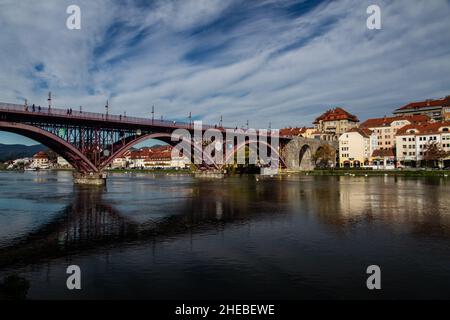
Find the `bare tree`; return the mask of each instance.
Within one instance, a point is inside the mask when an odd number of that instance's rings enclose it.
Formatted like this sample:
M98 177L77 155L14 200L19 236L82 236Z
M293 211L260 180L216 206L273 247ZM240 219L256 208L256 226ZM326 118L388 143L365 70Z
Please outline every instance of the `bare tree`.
M323 168L328 168L330 167L332 163L334 163L336 156L336 151L331 145L325 144L323 146L319 147L315 153L313 154L312 159L316 166Z
M441 161L449 156L450 156L450 152L448 152L442 149L437 142L433 142L425 146L423 153L423 160L424 160L427 167L431 164L432 167L435 167L436 163Z

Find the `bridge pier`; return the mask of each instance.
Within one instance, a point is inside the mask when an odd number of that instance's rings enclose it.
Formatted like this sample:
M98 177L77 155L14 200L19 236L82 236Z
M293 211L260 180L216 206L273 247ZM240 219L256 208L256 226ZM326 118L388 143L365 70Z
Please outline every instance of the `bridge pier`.
M221 179L225 178L226 174L224 171L220 170L213 170L199 171L201 170L194 172L194 176L195 178L204 179Z
M105 172L93 173L94 172L86 173L74 172L73 175L73 180L74 184L85 185L89 185L104 186L106 183L107 174Z

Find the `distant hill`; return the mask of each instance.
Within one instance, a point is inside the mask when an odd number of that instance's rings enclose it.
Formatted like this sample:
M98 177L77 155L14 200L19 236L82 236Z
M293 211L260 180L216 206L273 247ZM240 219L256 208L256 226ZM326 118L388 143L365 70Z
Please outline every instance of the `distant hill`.
M35 154L40 151L46 151L48 148L42 145L37 145L29 146L17 144L12 145L0 144L0 162L17 159L18 158L31 157Z

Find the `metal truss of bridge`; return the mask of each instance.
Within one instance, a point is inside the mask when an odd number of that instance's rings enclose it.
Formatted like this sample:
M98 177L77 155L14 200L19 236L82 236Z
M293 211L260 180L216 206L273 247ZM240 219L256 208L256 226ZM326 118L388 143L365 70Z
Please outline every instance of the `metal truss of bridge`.
M119 157L133 146L147 139L157 139L169 144L174 145L180 141L172 141L172 132L177 129L186 129L193 134L194 128L193 123L178 123L174 121L166 121L107 114L51 108L42 108L34 106L0 103L0 130L18 134L34 140L46 146L67 160L76 170L81 177L86 176L98 177L112 162L114 158ZM214 126L202 125L202 131L212 128L225 132L225 128ZM191 154L195 154L193 149L200 148L189 140L192 150ZM214 169L220 169L219 166L213 165ZM213 161L208 161L210 168ZM243 146L235 146L239 148Z

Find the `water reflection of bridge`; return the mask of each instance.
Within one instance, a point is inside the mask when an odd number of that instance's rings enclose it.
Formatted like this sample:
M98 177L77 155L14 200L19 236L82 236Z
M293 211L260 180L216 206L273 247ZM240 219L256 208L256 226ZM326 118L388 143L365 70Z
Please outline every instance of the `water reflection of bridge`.
M95 192L90 188L75 187L72 202L59 212L55 218L27 235L16 239L9 245L0 247L0 268L21 263L30 263L42 259L65 256L87 250L117 246L169 240L194 234L220 231L231 225L255 223L259 221L285 221L287 216L299 228L312 217L323 226L342 236L348 235L364 225L378 225L381 229L400 230L414 237L439 239L450 239L450 217L447 213L450 203L447 196L450 184L446 179L402 179L383 177L364 178L334 177L295 177L258 182L249 178L236 183L229 179L223 182L199 183L189 184L187 195L170 202L171 214L158 218L149 219L142 223L138 222L127 212L122 212L102 199L104 194L102 190ZM150 211L144 216L152 216ZM276 228L276 222L271 227Z
M132 220L126 215L122 214L114 207L106 203L102 198L104 190L96 189L75 187L74 198L55 218L25 236L17 238L9 246L0 248L0 267L17 264L34 262L40 259L53 258L110 245L131 244L141 241L171 239L176 237L204 231L222 229L226 223L242 221L249 218L244 202L221 201L221 196L211 198L199 192L200 197L188 198L179 203L178 207L174 209L174 214L140 223Z

